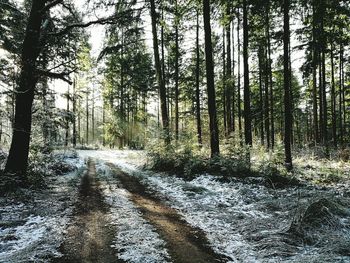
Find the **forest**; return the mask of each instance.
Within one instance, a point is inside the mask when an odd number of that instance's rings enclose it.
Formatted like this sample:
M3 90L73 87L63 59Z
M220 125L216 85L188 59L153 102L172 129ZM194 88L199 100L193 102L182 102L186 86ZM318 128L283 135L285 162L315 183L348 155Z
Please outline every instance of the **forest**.
M0 263L40 262L67 263L92 262L173 263L257 262L350 262L350 2L345 0L51 0L0 0Z

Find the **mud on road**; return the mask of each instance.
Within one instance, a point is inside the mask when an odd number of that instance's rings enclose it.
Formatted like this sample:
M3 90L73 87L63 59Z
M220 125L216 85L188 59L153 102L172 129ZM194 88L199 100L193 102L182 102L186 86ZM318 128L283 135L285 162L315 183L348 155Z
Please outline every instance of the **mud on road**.
M204 263L227 262L228 260L224 257L214 252L212 248L208 245L208 241L204 233L200 229L192 227L185 221L182 218L175 209L169 207L163 204L163 202L149 191L138 179L124 172L116 166L110 163L107 163L114 175L120 182L124 188L132 194L132 201L142 213L144 218L154 226L159 234L167 242L167 248L173 263Z
M69 227L64 241L60 248L63 257L52 262L73 263L77 263L81 262L88 263L109 263L116 262L125 262L117 257L118 251L118 247L113 246L113 242L118 230L113 226L109 220L110 209L105 200L100 183L99 175L96 171L95 163L93 159L89 158L87 164L88 168L85 174L82 176L79 188L79 195L75 205L74 214ZM207 238L201 230L193 227L183 220L176 210L165 205L159 198L154 195L136 178L122 171L116 166L112 164L108 164L118 185L130 192L130 200L141 213L143 218L152 225L160 236L166 243L166 248L170 256L170 261L176 263L204 263L227 262L226 258L217 254L209 247Z
M64 256L61 258L54 261L54 262L71 263L77 263L81 262L88 263L101 263L124 262L117 259L116 252L111 246L115 234L115 230L112 225L108 222L108 215L109 209L108 205L104 202L104 198L101 191L99 182L96 173L95 164L93 160L89 158L88 163L88 171L82 176L79 192L79 196L75 206L74 216L70 225L67 230L66 238L61 247L61 252Z

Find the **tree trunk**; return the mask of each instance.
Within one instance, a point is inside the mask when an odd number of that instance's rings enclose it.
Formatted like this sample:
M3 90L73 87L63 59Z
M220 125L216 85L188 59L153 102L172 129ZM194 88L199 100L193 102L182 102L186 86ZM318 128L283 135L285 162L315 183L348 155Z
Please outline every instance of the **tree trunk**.
M258 53L258 57L259 77L259 108L260 114L259 118L260 134L261 143L263 146L265 142L264 125L264 111L263 92L263 87L262 74L263 76L262 69L262 58L263 54L262 49L262 45L259 49Z
M232 73L231 52L231 19L228 20L226 27L226 76L225 80L226 84L226 96L225 94L226 102L226 111L227 129L228 135L233 131L232 116L232 112L231 108L232 102L231 96L232 92ZM226 4L226 16L229 17L231 16L231 6L228 1Z
M271 146L270 141L270 117L269 106L270 108L269 101L269 66L268 47L269 43L268 41L269 29L269 25L270 21L269 16L270 8L269 3L267 3L266 8L266 15L265 20L266 24L265 33L266 39L265 44L266 46L264 51L265 63L265 73L264 78L265 76L264 91L264 104L265 122L266 136L267 142L267 146L268 150Z
M74 148L76 147L77 139L76 119L77 114L76 105L76 78L74 78L73 85L73 92L72 96L73 108L73 132L72 143Z
M200 99L200 85L199 81L200 73L200 58L199 39L199 11L197 8L196 35L196 111L197 131L198 143L201 148L202 142L202 137L201 118Z
M250 94L249 73L249 64L248 59L249 61L248 50L248 30L249 32L248 25L248 19L247 0L243 0L243 39L243 46L244 80L244 113L245 139L245 143L248 145L252 145L252 138L251 115Z
M341 83L341 90L342 104L341 102L342 110L342 118L343 136L343 142L345 142L344 139L346 132L346 107L345 102L346 104L345 97L345 87L344 82L345 84L344 64L344 48L341 44L341 51L340 55L341 63L341 76L342 76L340 81Z
M86 145L90 144L89 143L89 104L88 100L89 98L88 94L88 90L86 90Z
M343 92L342 81L343 76L342 72L343 58L343 49L341 45L340 49L339 60L339 88L338 92L339 100L339 121L340 139L340 143L342 146L344 142L344 138L343 119L343 111L342 113L343 106L342 108L343 103L342 96Z
M284 95L285 125L284 143L285 153L285 167L291 171L292 167L291 143L292 123L291 103L290 99L291 89L290 85L291 71L289 61L290 63L289 52L290 39L289 16L289 0L284 0L284 32L283 36L284 50Z
M69 146L68 145L69 137L69 122L70 106L70 86L68 83L67 90L66 112L67 110L66 115L67 113L66 118L65 136L65 147Z
M229 135L228 134L227 123L226 104L226 95L227 91L226 80L226 69L225 58L226 54L225 37L225 29L223 26L222 39L222 50L223 48L222 57L222 86L223 84L222 91L222 97L223 111L223 115L224 123L223 121L224 126L225 136Z
M103 102L102 111L102 125L103 129L102 134L103 132L102 140L102 144L104 148L106 145L106 128L105 130L106 119L105 112L106 104L103 98L102 104Z
M92 134L92 143L96 142L95 141L95 101L94 88L92 91L92 103L91 116L91 120L92 128L91 126Z
M337 144L337 135L336 116L336 109L335 90L335 76L334 65L333 42L331 45L331 88L331 106L332 124L332 130L333 144L336 148Z
M42 83L42 92L43 112L44 114L42 128L43 135L44 145L48 145L50 143L49 138L49 127L48 123L49 115L47 101L48 84L48 82L47 78L45 78Z
M216 99L214 79L214 73L213 54L211 38L210 12L210 0L203 0L203 16L204 20L205 42L206 66L207 87L208 99L208 107L210 130L210 136L211 154L212 158L220 153L219 146L219 138L217 120L216 103Z
M155 7L155 2L154 0L150 0L151 8L152 31L153 37L153 43L155 63L155 66L157 78L159 88L161 107L162 122L165 142L167 145L170 144L169 125L169 120L168 116L167 107L166 90L162 72L159 55L159 49L158 44L156 19L157 17Z
M240 140L242 141L242 118L241 99L241 68L240 70L241 64L241 52L240 33L240 11L238 7L237 10L237 58L237 104L239 133Z
M316 17L315 8L315 4L313 4L313 55L312 59L313 59L312 65L313 65L312 71L313 77L313 88L312 92L313 100L313 123L314 135L315 143L319 143L320 142L319 131L318 114L317 109L318 109L317 100L317 55L316 36L317 32L316 31L316 20L315 22Z
M268 70L267 74L269 75L270 95L269 93L270 104L270 108L271 126L271 146L272 150L274 148L275 140L275 132L274 113L274 95L273 86L272 67L271 50L270 31L270 23L268 23L267 26L268 26L267 31L267 39L268 45L267 43L268 51Z
M326 146L328 143L328 120L327 103L326 84L326 75L325 56L325 43L323 43L322 46L322 53L321 51L322 57L322 93L323 99L322 97L323 107L323 131L323 142Z
M21 176L25 180L25 175L28 164L28 159L32 117L32 107L35 87L38 79L35 72L37 59L40 53L40 33L43 17L41 11L45 6L45 0L37 0L32 2L24 39L21 57L21 69L19 85L16 91L15 116L12 140L8 158L6 163L5 170L5 174L15 174Z
M178 11L178 5L177 0L175 2L175 139L178 140L179 136L179 37L178 26L179 22Z
M231 39L232 45L231 43L232 49L232 94L232 109L231 113L232 123L232 131L235 132L235 107L236 103L235 84L235 48L234 37L235 33L234 26L234 17L232 16L232 27L231 25L232 35ZM232 14L233 14L234 9L232 7Z

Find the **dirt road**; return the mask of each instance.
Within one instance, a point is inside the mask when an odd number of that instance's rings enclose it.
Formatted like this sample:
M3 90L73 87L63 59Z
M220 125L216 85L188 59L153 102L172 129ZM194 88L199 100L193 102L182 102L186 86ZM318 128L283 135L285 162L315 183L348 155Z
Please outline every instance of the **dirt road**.
M64 256L54 262L72 263L85 262L83 263L102 262L100 263L125 262L117 258L118 247L113 248L113 238L117 235L117 230L109 221L109 216L110 210L104 199L103 192L101 191L99 174L96 173L95 162L90 158L87 163L88 167L87 171L81 179L79 192L79 196L76 202L74 216L68 229L66 237L61 249ZM125 189L130 192L131 200L135 206L141 213L142 217L150 223L156 230L160 236L166 243L166 248L171 258L171 262L178 263L203 263L226 262L225 258L217 254L208 246L208 242L205 235L201 230L193 228L183 220L176 210L167 206L134 177L122 171L116 166L112 164L108 164L113 174L113 178Z
M82 176L79 192L79 196L75 206L74 216L71 224L67 231L66 238L61 248L61 251L65 256L54 262L71 263L77 263L81 262L88 263L97 263L124 262L117 259L115 250L111 247L115 231L108 221L108 214L109 208L106 204L100 188L96 173L95 164L93 160L89 159L87 172Z

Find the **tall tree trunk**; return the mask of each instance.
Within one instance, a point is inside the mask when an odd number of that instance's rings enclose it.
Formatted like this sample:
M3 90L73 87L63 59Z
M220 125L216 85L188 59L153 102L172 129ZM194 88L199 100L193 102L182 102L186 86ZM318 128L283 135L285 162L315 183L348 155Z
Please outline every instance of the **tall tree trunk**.
M346 131L346 113L347 115L346 108L345 91L345 87L344 82L345 84L344 64L344 48L341 44L341 76L342 74L341 82L341 86L342 106L343 120L342 118L343 128L343 134L345 137ZM344 140L344 137L343 138Z
M343 49L341 45L340 49L339 60L339 88L338 92L339 96L339 121L340 139L340 144L343 145L344 141L344 137L343 120L343 102L342 97L343 91L342 82L343 76L342 72L343 72L342 68L343 62Z
M318 115L317 94L317 57L318 59L317 52L317 42L316 37L317 33L316 28L316 17L315 4L313 4L313 54L312 59L313 59L312 63L313 67L312 69L313 81L313 88L312 92L313 100L313 123L314 135L315 143L319 143L320 141L319 130Z
M322 43L322 53L321 51L322 57L322 93L323 99L322 97L323 107L323 131L323 142L326 146L328 143L328 120L327 103L326 84L326 75L325 56L325 43Z
M165 41L164 34L165 36L164 27L164 22L165 24L164 15L164 0L161 0L161 18L162 22L160 26L161 34L161 61L162 77L164 82L164 86L167 99L168 99L167 108L167 113L170 118L169 122L170 127L169 128L169 133L172 126L172 116L170 112L170 101L169 86L167 86L166 71L167 70L169 74L169 65L165 66L166 57L165 56ZM158 127L160 127L160 122L159 109L158 112ZM160 101L159 104L161 105L160 93L160 89L159 92L159 97ZM168 62L169 60L169 55L168 57Z
M334 53L333 48L334 50L333 43L331 45L331 88L331 106L332 124L332 130L333 144L336 148L337 144L337 135L336 116L336 108L335 89L335 80L334 61Z
M150 0L151 8L152 31L153 37L153 44L155 63L156 72L159 89L161 106L162 123L163 127L164 135L165 142L167 145L170 144L169 126L169 120L167 108L166 90L162 72L159 55L159 51L157 33L157 16L155 8L155 2L154 0Z
M263 79L262 66L262 58L263 54L262 45L259 49L258 53L258 57L259 63L258 61L259 73L259 108L260 114L259 118L260 134L261 143L263 146L265 142L264 125L264 110L263 91L263 84L262 77Z
M92 128L91 126L92 134L92 143L96 142L95 141L95 97L94 90L92 90L92 101L91 118L91 124Z
M240 23L241 25L240 16L240 11L238 7L237 9L237 58L237 105L238 121L239 131L239 135L241 142L242 140L242 118L241 99L241 68L240 70L241 64L241 52L240 33Z
M81 127L81 110L78 110L78 139L80 144L82 144L82 140ZM78 98L78 103L80 109L81 106L81 99Z
M265 76L264 91L264 103L265 123L266 134L267 144L267 148L271 148L270 141L270 126L269 97L269 68L268 47L268 41L269 21L269 17L270 7L268 2L266 5L266 11L265 22L266 26L265 31L265 37L266 37L264 53L265 63L265 73L264 78Z
M66 115L67 113L66 118L65 136L65 147L69 146L68 145L69 139L69 123L70 107L70 86L68 83L67 89L67 93L66 108L66 112L67 110Z
M34 96L34 92L37 81L36 64L40 51L40 33L43 17L42 10L45 6L45 0L37 0L31 2L31 8L26 29L21 57L21 70L19 82L19 85L16 91L15 116L11 146L5 168L5 174L14 174L22 176L24 180L28 164L28 159L32 117L32 107Z
M252 145L252 137L251 114L250 95L249 72L249 64L248 59L249 61L248 50L248 30L249 32L248 25L248 19L247 0L243 0L243 45L244 79L244 113L245 139L245 143L248 145Z
M212 158L220 153L219 146L219 138L217 120L216 103L216 99L214 79L214 75L213 52L211 38L210 12L210 0L203 0L203 16L204 20L205 42L206 66L207 87L208 99L208 107L210 130L210 136L211 154Z
M268 59L268 71L267 73L269 77L270 92L269 96L270 102L270 108L271 126L271 147L273 150L275 143L275 132L274 113L274 96L273 85L272 68L271 49L270 30L270 23L268 23L267 26L267 35Z
M322 68L322 61L320 49L318 49L318 71L319 85L318 89L319 95L319 121L320 131L319 129L320 135L320 142L324 143L324 133L323 135L324 129L323 130L324 125L324 121L323 100L323 90L322 85L323 87Z
M88 90L86 90L86 110L85 108L86 112L86 145L90 144L89 143L89 103L88 101L89 97Z
M197 129L197 133L198 143L201 148L202 142L202 133L201 122L200 93L200 85L199 81L200 73L200 56L199 37L199 11L197 8L196 17L196 45L196 111Z
M178 5L177 0L175 2L175 139L178 140L179 136L179 55L180 57L179 50L179 22Z
M236 89L235 82L235 44L234 37L235 33L234 24L234 18L233 15L231 19L232 21L232 27L231 25L232 35L231 39L232 45L231 43L232 49L232 94L232 109L231 113L232 123L232 132L235 132L235 112L236 106L235 108L236 102L236 94L235 87ZM232 7L232 15L234 11Z
M104 111L106 111L105 107L106 109L106 104L103 98L102 104L103 102L102 109L102 125L103 129L102 134L103 132L102 140L102 144L104 148L106 145L106 131L105 127L106 121L106 112Z
M227 125L226 102L226 95L227 91L226 80L226 57L225 35L225 29L223 26L222 39L222 50L223 48L222 57L222 73L223 71L222 78L222 83L223 87L222 92L222 98L223 110L224 128L225 134L227 137L228 133Z
M43 119L42 129L43 135L44 145L48 145L50 143L49 138L49 127L48 122L49 120L47 100L48 85L48 81L47 78L45 78L42 83L42 97L44 118Z
M231 6L228 1L226 4L226 16L230 18L226 26L226 76L225 80L226 84L226 109L227 131L229 135L233 130L232 127L232 112L231 108L232 102L231 96L232 92L232 73L231 52Z
M292 125L292 117L290 96L291 92L290 81L291 74L289 52L290 38L289 15L289 4L290 6L289 0L284 0L284 32L283 36L284 48L284 95L285 125L284 143L285 153L285 165L288 170L292 169L291 141Z
M77 115L76 102L76 96L77 98L76 91L76 78L74 78L73 83L73 92L72 96L73 108L73 133L72 142L74 149L76 146L77 140L77 136L76 119Z

